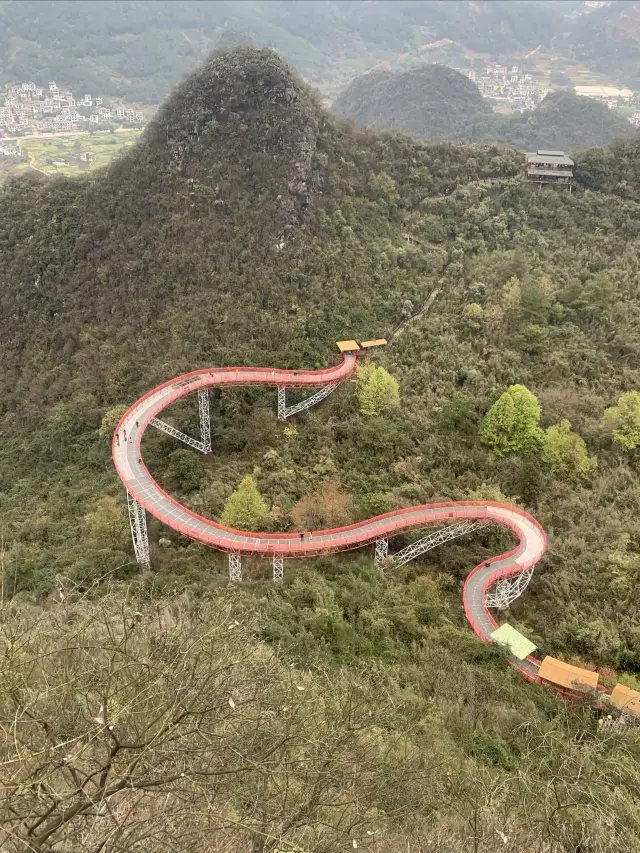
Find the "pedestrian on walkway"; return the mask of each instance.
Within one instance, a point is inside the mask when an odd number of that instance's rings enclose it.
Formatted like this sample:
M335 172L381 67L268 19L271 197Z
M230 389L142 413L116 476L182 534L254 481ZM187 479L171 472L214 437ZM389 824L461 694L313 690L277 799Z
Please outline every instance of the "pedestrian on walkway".
M116 434L116 440L117 446L120 446L119 434L117 432Z
M138 427L139 429L139 423L137 419L135 423L137 429Z
M124 439L125 443L127 440L126 429L123 430Z
M300 537L301 543L304 539L304 532L301 532L300 535Z

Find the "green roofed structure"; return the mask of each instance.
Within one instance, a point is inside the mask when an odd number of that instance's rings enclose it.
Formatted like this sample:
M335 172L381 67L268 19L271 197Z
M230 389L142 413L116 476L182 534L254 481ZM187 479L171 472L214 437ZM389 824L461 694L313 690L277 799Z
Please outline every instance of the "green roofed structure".
M505 623L490 634L493 641L508 647L509 651L519 660L523 660L536 650L537 647L527 638L512 627L509 623Z

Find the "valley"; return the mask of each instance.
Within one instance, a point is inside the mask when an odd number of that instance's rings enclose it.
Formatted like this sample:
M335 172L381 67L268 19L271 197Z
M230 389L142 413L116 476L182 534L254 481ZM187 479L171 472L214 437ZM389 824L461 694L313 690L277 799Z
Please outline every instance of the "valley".
M637 135L600 147L575 147L575 189L533 188L522 178L522 151L490 140L427 139L355 124L326 110L316 92L273 50L242 48L214 55L186 77L119 156L92 173L46 176L29 168L0 186L0 648L0 715L5 771L0 776L0 844L11 853L101 851L206 853L351 850L461 853L626 853L638 846L638 727L592 689L567 699L505 664L505 649L476 637L467 620L470 570L498 571L514 547L514 517L537 565L523 596L481 605L495 622L507 622L545 655L584 672L606 690L640 688L638 476L640 460L640 150ZM360 546L367 524L443 506L502 508L506 528L491 523L422 552L412 561L375 560L376 529L367 549L316 548L319 535L335 529ZM147 561L130 537L144 525L135 506L148 498L146 470L172 524L146 513ZM285 561L283 582L273 583L274 562L251 550L280 538L309 555ZM241 583L229 583L230 558L206 539L212 533L242 541ZM374 336L390 341L363 358L347 354L336 368L335 341L358 344ZM315 406L304 408L302 387L339 373L341 381ZM210 454L203 430L204 408L182 393L194 371L206 387ZM394 535L391 557L425 535L408 523ZM197 542L181 535L182 514L207 528ZM159 404L168 429L145 429Z

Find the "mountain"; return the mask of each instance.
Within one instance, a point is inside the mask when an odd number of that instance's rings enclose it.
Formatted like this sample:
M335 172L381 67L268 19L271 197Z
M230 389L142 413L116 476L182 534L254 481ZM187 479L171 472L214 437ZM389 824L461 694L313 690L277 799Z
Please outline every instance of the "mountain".
M362 125L399 130L421 139L458 138L470 138L476 134L475 125L483 126L491 122L493 115L490 105L481 96L477 86L457 71L440 65L427 65L402 73L377 71L355 78L333 104L333 111L340 116L350 118Z
M114 417L153 385L205 364L316 368L337 362L336 340L387 335L392 342L373 358L399 381L400 405L363 414L359 398L368 368L287 427L276 420L274 395L254 386L211 396L212 455L196 454L163 433L144 435L144 460L164 487L195 511L218 519L239 482L251 476L269 510L265 528L295 530L295 519L340 517L347 523L418 503L465 499L515 502L535 515L548 533L549 549L522 598L498 618L515 623L545 653L598 669L605 684L640 672L638 449L618 442L611 413L621 394L640 388L640 207L633 141L589 157L588 189L534 191L521 177L521 153L492 143L420 142L402 134L362 129L323 110L316 96L273 51L244 49L213 56L172 93L137 143L104 170L77 178L12 177L0 189L0 576L2 583L0 721L11 770L0 789L0 841L7 849L164 851L219 853L224 850L418 850L434 842L442 853L471 849L536 850L542 837L558 853L620 853L638 848L638 826L629 808L640 788L634 729L598 725L602 711L589 696L572 704L507 667L503 650L476 639L460 605L461 584L472 567L514 547L514 537L486 528L380 573L369 550L286 563L284 584L270 583L267 561L246 560L245 583L228 587L226 555L190 543L149 518L153 570L142 572L132 559L126 498L109 456ZM495 402L514 383L528 387L541 409L527 449L498 455L478 428ZM197 407L187 400L165 415L185 433L198 428ZM624 436L638 435L632 394Z
M403 73L378 71L358 77L342 92L333 105L333 110L337 115L349 118L363 125L402 131L421 139L483 139L506 143L521 148L558 148L566 150L577 150L591 146L607 144L617 137L632 137L638 134L630 123L599 102L567 92L552 92L532 112L508 118L494 113L475 85L457 71L437 65L426 65Z
M563 28L563 32L551 41L550 48L555 54L559 53L576 63L580 63L596 71L606 74L620 83L635 89L640 88L640 65L638 61L640 46L640 2L636 0L616 0L608 5L597 9L590 14L581 16Z
M309 80L334 87L376 63L403 54L419 55L428 45L443 39L454 40L461 50L486 52L495 58L521 51L528 51L549 40L556 31L565 4L555 3L541 15L537 3L528 2L441 0L381 0L371 3L348 0L338 3L327 0L252 0L248 2L193 0L144 0L58 0L54 3L43 3L38 0L6 0L0 4L0 82L34 80L45 83L51 79L78 92L89 92L126 97L131 102L156 103L215 47L256 45L275 48Z

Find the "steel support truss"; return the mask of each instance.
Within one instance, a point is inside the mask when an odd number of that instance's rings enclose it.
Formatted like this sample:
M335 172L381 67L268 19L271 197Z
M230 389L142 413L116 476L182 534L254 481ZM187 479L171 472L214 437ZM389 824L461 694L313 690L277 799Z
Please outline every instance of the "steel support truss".
M198 396L199 413L201 440L194 439L181 431L158 418L153 417L150 421L151 425L203 453L207 454L211 452L210 418L209 405L208 389L198 389Z
M389 544L387 538L376 539L375 546L375 552L374 561L375 567L382 572L383 561L387 558Z
M241 554L233 554L229 553L229 583L237 583L242 581L242 573Z
M487 522L483 520L473 522L464 520L439 529L420 539L393 555L393 562L395 566L401 566L443 543L455 538L468 534L485 526ZM377 545L376 547L376 558L377 556Z
M206 454L211 453L211 437L210 422L209 393L207 388L201 389L198 392L199 415L202 452Z
M533 567L511 578L499 580L491 593L485 593L485 604L489 607L501 609L505 609L515 600L521 595L528 585L533 574Z
M282 582L284 579L284 563L283 554L273 555L273 582Z
M146 521L146 513L144 507L138 502L127 492L128 509L134 550L137 563L148 569L150 568L150 555Z
M322 387L309 397L297 404L287 407L286 404L286 390L285 386L278 386L278 420L285 420L289 417L303 410L310 408L324 399L338 386L339 382L332 382Z

